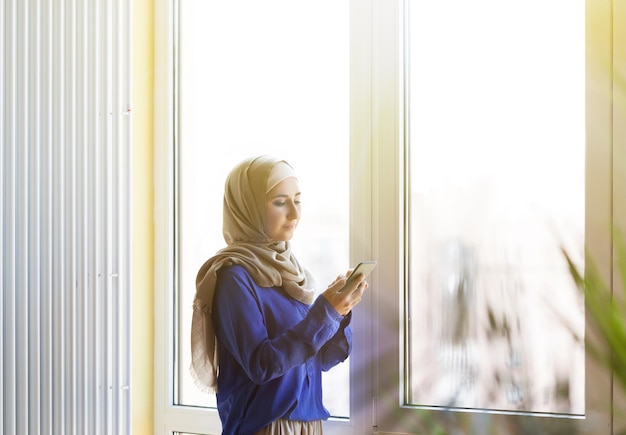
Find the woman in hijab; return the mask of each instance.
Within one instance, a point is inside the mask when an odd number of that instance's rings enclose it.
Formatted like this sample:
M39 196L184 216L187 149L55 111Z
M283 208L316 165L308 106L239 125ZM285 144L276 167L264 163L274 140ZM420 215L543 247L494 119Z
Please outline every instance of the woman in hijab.
M339 292L346 283L345 276L340 276L319 295L313 278L292 253L290 243L301 216L300 193L295 172L287 162L267 156L260 156L243 161L230 172L225 184L223 212L223 234L227 245L204 263L197 274L192 327L192 374L198 386L206 392L215 391L224 435L322 435L322 421L330 416L322 404L321 373L346 360L351 350L351 309L359 303L367 283L361 276L343 291Z

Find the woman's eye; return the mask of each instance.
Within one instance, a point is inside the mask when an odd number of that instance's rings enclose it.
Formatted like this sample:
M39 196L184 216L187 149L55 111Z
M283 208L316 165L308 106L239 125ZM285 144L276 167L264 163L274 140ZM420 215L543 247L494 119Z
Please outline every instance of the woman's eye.
M277 207L282 207L287 205L287 201L275 201L271 203ZM301 205L301 201L299 200L293 200L293 204L297 205Z

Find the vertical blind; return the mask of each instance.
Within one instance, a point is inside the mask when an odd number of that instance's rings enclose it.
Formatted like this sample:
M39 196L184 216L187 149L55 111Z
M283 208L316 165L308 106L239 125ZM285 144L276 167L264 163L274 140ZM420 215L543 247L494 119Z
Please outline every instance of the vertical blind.
M130 46L130 3L126 0L4 0L0 8L0 134L2 141L0 156L1 227L0 240L2 297L0 301L0 378L3 392L0 396L0 432L7 434L120 434L130 433L130 236Z

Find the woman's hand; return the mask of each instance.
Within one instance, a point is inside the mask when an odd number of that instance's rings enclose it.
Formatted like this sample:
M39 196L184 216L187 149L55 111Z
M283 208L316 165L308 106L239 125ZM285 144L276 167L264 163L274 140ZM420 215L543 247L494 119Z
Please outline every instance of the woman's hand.
M344 316L348 314L354 306L356 306L361 300L364 290L369 287L369 285L362 275L357 277L351 284L340 292L339 292L345 285L348 277L352 274L351 270L347 272L347 276L338 276L335 280L322 295L334 308L338 313Z

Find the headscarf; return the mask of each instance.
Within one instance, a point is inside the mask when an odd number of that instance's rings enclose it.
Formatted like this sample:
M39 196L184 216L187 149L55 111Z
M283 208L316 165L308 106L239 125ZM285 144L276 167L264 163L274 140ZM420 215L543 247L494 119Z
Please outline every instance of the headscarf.
M261 156L244 160L231 171L226 180L223 207L223 235L227 245L204 263L199 270L196 279L196 292L194 300L191 334L191 374L197 386L205 392L217 392L218 359L216 338L212 320L213 306L213 299L219 268L235 264L243 266L250 274L257 285L261 287L273 287L282 286L288 295L304 304L312 304L316 294L314 280L307 270L302 267L291 251L289 242L273 240L264 233L264 224L267 192L285 178L295 177L295 172L287 162L267 156Z

